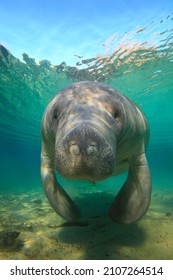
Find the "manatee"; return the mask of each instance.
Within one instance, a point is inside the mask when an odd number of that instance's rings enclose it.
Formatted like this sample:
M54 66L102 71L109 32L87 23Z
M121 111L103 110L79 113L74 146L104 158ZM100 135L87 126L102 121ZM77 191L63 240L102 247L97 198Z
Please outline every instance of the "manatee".
M58 182L55 176L55 170L64 177L70 179L78 179L89 180L95 182L102 180L128 170L128 175L124 184L116 196L110 207L109 214L114 222L122 224L128 224L136 221L146 213L150 203L152 185L151 180L150 172L145 153L149 137L149 126L146 117L140 108L131 100L116 90L102 83L89 81L83 81L71 85L59 91L48 105L43 115L41 127L42 140L41 163L41 176L45 194L47 197L52 208L62 217L68 221L72 222L77 220L80 216L80 211L71 198Z

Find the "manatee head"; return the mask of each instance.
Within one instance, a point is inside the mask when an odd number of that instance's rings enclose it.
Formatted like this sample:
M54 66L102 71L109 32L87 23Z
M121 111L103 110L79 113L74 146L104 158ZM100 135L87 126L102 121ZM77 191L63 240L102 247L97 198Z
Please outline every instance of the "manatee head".
M54 150L54 164L55 168L63 177L71 179L80 179L96 181L102 180L112 175L115 169L116 159L116 146L117 140L123 129L124 116L118 92L111 88L100 83L88 82L80 82L61 90L48 105L44 118L44 125L46 133L46 137L52 137L52 139Z

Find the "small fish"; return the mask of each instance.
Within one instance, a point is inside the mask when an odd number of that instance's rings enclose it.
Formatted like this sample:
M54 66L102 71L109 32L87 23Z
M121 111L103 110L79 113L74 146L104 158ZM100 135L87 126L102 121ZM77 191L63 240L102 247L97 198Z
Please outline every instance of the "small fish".
M84 227L89 225L90 224L86 221L84 221L78 222L80 221L76 221L74 222L66 222L62 224L55 226L57 225L50 225L47 227L52 228L67 227L74 227L75 226L80 227Z

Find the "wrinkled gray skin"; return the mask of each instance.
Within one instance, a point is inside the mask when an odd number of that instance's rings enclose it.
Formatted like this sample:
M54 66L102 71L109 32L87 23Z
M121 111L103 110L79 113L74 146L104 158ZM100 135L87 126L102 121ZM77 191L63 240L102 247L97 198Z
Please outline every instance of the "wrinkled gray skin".
M112 88L101 83L87 81L73 84L61 90L48 105L42 120L42 139L41 170L42 182L44 187L44 191L51 205L56 212L65 219L69 221L74 221L78 219L80 215L80 211L69 196L62 188L55 178L55 169L64 177L71 179L81 179L95 181L102 180L119 173L128 170L128 176L126 181L114 200L109 210L109 214L113 221L119 223L131 223L137 220L144 215L148 208L150 203L151 189L151 180L150 173L145 153L145 149L148 141L149 131L147 121L143 113L136 104L120 93Z

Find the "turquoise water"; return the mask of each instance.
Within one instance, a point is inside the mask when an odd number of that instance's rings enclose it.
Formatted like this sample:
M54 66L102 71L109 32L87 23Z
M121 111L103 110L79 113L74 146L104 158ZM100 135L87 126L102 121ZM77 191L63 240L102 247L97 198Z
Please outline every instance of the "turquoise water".
M43 193L40 177L40 154L41 144L40 127L42 115L48 103L56 93L65 86L77 81L88 80L94 80L103 82L115 88L136 102L146 114L150 127L150 139L147 151L147 156L151 170L154 192L160 191L173 193L173 40L172 25L173 15L171 14L166 17L149 23L143 30L136 29L129 32L125 35L111 36L105 45L109 50L95 57L88 57L86 61L79 58L77 65L69 65L65 62L54 66L47 60L37 62L26 54L23 55L23 60L18 59L4 47L0 46L0 178L0 193L5 194L10 194L34 191ZM107 192L117 192L124 180L126 174L117 178L98 183L94 188L103 192L106 196ZM90 188L91 182L78 182L70 181L60 178L63 186L68 189L72 196L77 194L81 186L84 193ZM173 207L168 206L168 211L173 211ZM101 209L100 213L105 212Z

